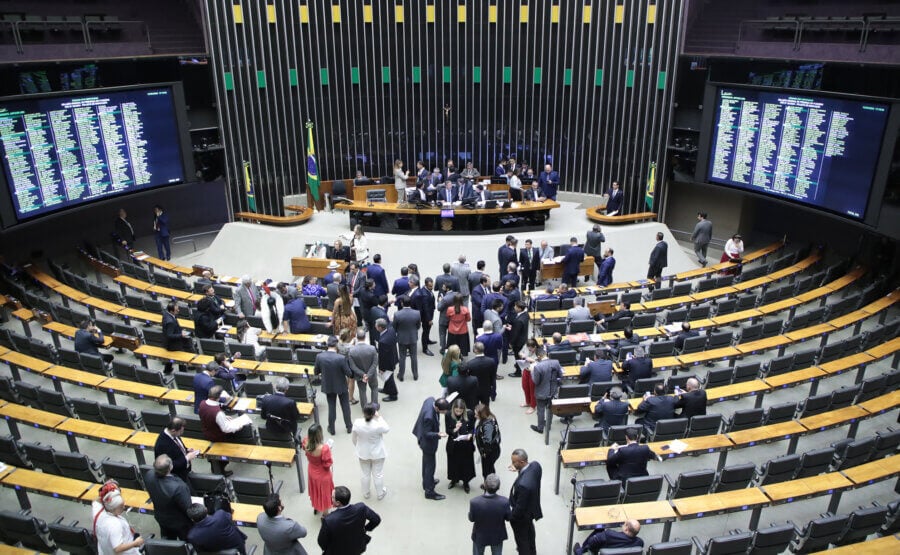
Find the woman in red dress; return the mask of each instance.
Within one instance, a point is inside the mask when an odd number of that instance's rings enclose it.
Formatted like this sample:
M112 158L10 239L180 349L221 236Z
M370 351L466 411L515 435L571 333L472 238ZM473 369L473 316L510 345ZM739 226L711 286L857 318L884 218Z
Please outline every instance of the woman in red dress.
M303 441L302 446L308 462L308 490L312 505L314 509L314 514L325 513L333 506L332 493L334 489L332 466L333 460L330 447L323 442L323 434L322 427L318 424L312 424L308 430L308 436Z

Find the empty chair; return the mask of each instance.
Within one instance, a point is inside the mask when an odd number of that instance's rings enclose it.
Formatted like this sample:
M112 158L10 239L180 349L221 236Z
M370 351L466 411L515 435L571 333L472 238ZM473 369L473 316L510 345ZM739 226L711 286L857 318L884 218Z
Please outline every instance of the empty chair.
M836 450L832 447L828 447L819 449L808 451L801 455L799 465L796 473L793 477L796 479L814 476L827 471L832 462Z
M718 288L727 287L732 285L734 281L734 275L727 275L725 276L718 276L716 279L716 287Z
M666 441L684 438L687 430L688 422L688 418L675 418L671 419L662 419L658 421L648 440L649 442Z
M850 513L848 521L840 536L831 543L837 546L845 545L864 541L869 535L874 533L879 530L887 515L889 510L887 506L871 506L869 507L860 507Z
M298 364L314 364L317 356L321 351L317 349L299 348L295 352L297 359Z
M41 409L38 392L40 388L33 384L19 380L13 383L15 389L21 398L21 401L25 404L34 408Z
M832 443L831 446L835 450L830 470L834 471L838 471L858 465L867 462L870 458L874 450L877 439L873 436L871 437L856 439L848 438Z
M213 356L220 353L227 353L227 347L224 341L218 339L200 338L199 341L200 350L204 354Z
M875 436L876 442L870 460L877 460L896 453L897 449L900 444L900 429L894 430L889 428L885 432L877 431Z
M634 318L624 317L605 323L605 327L606 331L619 331L623 330L627 327L638 328L633 322ZM647 325L640 327L649 327L655 324L655 315L644 314L639 316L653 316L653 322Z
M266 352L267 360L271 362L284 362L289 363L294 362L292 349L285 347L267 347Z
M0 462L20 468L33 469L33 466L21 444L11 435L0 436Z
M171 375L177 388L183 390L187 390L189 391L193 389L193 381L196 375L194 372L188 372L175 371Z
M79 353L71 349L63 348L57 349L58 364L76 369L80 368L81 364L80 360Z
M611 505L616 504L621 495L621 487L622 485L620 480L588 480L575 483L575 493L579 507L585 507Z
M559 299L540 299L536 300L534 304L536 312L549 311L554 311L560 309L560 304Z
M599 447L603 440L603 432L602 428L592 428L576 428L570 429L566 437L565 449L573 449Z
M260 427L258 430L260 445L270 447L278 447L294 449L296 448L296 440L290 431L282 432L274 432L270 431L265 427Z
M649 296L650 300L657 300L671 298L672 296L672 288L658 288L652 291Z
M774 524L770 526L757 529L754 535L753 539L747 555L777 555L784 552L788 547L796 534L795 525L789 521L781 525Z
M761 370L761 362L749 363L739 364L734 367L733 376L733 384L741 383L754 380L759 377Z
M764 377L773 376L786 373L790 371L794 363L794 354L789 354L771 359L768 363L763 366L764 369L763 374Z
M584 397L589 397L590 384L578 384L576 385L563 385L558 388L558 398L565 399Z
M759 427L765 419L765 411L761 408L753 408L751 409L744 409L735 411L730 419L726 424L726 429L729 433Z
M271 382L264 381L248 380L243 383L242 390L248 398L252 398L269 394L274 394L274 388Z
M720 300L715 304L715 312L716 316L729 314L733 313L736 309L738 300L735 298L729 298Z
M55 364L57 363L57 356L56 352L52 346L37 339L31 338L30 343L30 349L32 356Z
M622 304L627 303L631 304L638 303L642 300L642 292L639 290L635 291L630 291L622 294L619 302Z
M791 545L790 550L795 553L807 553L825 550L830 544L841 536L849 520L849 515L827 515L810 521L802 530L797 530L797 535Z
M706 302L705 304L694 306L688 311L687 319L691 321L703 319L710 317L711 305Z
M890 535L900 531L900 500L896 500L888 503L888 511L883 526L878 530L879 535L884 536Z
M792 454L768 460L758 469L755 480L757 485L763 485L792 480L798 469L801 458L799 454Z
M178 415L185 421L184 432L184 436L193 439L205 439L202 429L201 422L199 416L191 414L186 414L184 415Z
M103 360L101 355L94 355L80 352L79 357L81 367L84 371L104 376L109 376L109 368Z
M48 529L54 542L59 550L72 555L94 555L98 554L96 542L91 531L83 527L79 526L76 521L69 525L62 524L62 522L52 522L48 524Z
M712 487L716 477L716 471L711 469L704 469L702 470L680 473L674 483L667 475L665 476L668 486L667 499L674 499L708 494Z
M696 376L682 373L668 378L667 377L665 385L666 387L666 393L671 394L675 392L676 387L678 388L685 389L687 381L692 378L696 378Z
M112 363L112 368L113 376L120 379L131 381L136 381L137 379L135 365L130 363L126 363L115 359Z
M665 317L665 323L668 324L679 323L687 320L687 316L688 310L685 308L680 308L678 309L670 310L666 312Z
M172 378L166 377L161 371L152 369L147 369L139 367L135 367L135 374L138 382L151 385L163 387L168 387L172 382Z
M657 315L653 313L641 313L632 317L630 324L633 329L639 329L653 327L657 324ZM609 325L608 330L613 331L616 329ZM624 329L628 325L623 325L620 329ZM623 321L628 319L619 319Z
M567 324L564 322L541 322L541 335L547 337L551 336L555 333L559 333L565 335L566 333Z
M130 427L136 430L144 430L143 418L133 410L122 406L100 403L99 407L102 415L106 423L112 425L122 427Z
M827 306L821 306L810 310L806 314L808 319L807 324L809 326L815 325L821 323L829 317L830 312L830 308Z
M149 538L145 540L143 548L145 555L195 555L195 551L189 543L178 540L168 540L153 538Z
M733 372L733 368L727 367L728 368L714 369L709 370L703 384L707 389L729 385L732 383Z
M137 465L124 462L110 460L107 456L101 463L101 467L107 479L112 479L117 481L121 487L133 489L143 490L144 486L143 477Z
M70 417L74 417L75 413L65 396L59 392L45 388L39 387L37 390L37 395L38 401L43 410L64 416Z
M241 503L247 503L257 505L262 505L271 494L279 492L283 484L282 480L276 481L274 489L268 479L232 477L231 484L236 500Z
M647 551L647 555L691 555L693 550L693 543L689 540L674 540L676 541L662 542L650 545Z
M614 381L606 381L604 382L595 382L590 385L590 396L592 401L598 400L602 397L613 387L620 386L620 382Z
M793 419L797 409L796 403L790 402L773 405L766 411L765 425L767 425L785 422Z
M737 298L737 302L736 311L741 311L753 308L755 308L757 301L757 294L751 294L749 295L742 295Z
M298 402L311 403L315 403L315 390L307 385L291 383L285 393L286 397L293 399Z
M233 343L229 343L228 348L229 352L233 355L239 354L245 359L250 360L254 360L256 357L255 348L252 344Z
M811 348L798 351L794 353L794 359L792 369L802 369L814 365L818 350L817 348Z
M685 437L688 438L701 436L718 434L723 422L723 418L721 414L707 414L705 415L696 415L690 418L688 429Z
M21 543L24 547L44 553L52 553L56 551L57 547L51 536L46 522L31 515L8 511L0 511L0 537L5 543L12 544Z
M23 401L14 383L9 377L0 375L0 398L11 403L19 404L23 404Z
M706 349L710 350L730 346L733 341L733 335L729 330L709 333L707 342Z
M684 282L675 284L672 289L672 297L678 297L687 295L691 293L693 286L691 282Z
M675 342L671 340L665 340L663 341L657 341L650 344L648 354L651 357L665 357L674 355Z
M247 425L233 433L229 438L229 443L235 443L253 445L258 445L259 443L258 437L255 432L255 428L251 425Z
M95 401L82 398L73 398L68 400L77 415L80 419L100 423L106 423L100 410L99 404Z
M659 497L662 487L664 479L660 474L656 476L650 476L632 477L626 480L623 486L623 491L620 503L625 504L632 503L656 501Z
M836 341L828 344L821 348L817 361L817 364L823 364L834 360L841 357L844 347L843 341Z
M749 548L753 537L753 532L746 532L740 531L728 535L709 538L704 545L696 536L693 539L700 555L730 555L745 554Z
M606 429L604 433L605 438L604 441L607 444L617 443L621 445L624 445L626 441L625 434L626 430L635 426L632 425L614 425Z
M697 292L703 292L708 291L716 288L716 278L712 278L704 279L697 282Z
M785 325L785 331L789 331L801 329L807 326L809 317L807 313L797 314L793 318L789 319Z
M756 466L751 462L724 467L718 473L715 485L713 487L712 493L717 493L744 489L748 487L756 471Z
M223 475L215 474L191 472L189 475L189 485L193 496L202 496L207 494L218 493L224 494L231 498L227 480Z
M21 445L27 457L31 462L35 468L40 470L45 473L58 475L62 475L62 471L59 468L54 458L55 451L52 446L38 443L22 442Z
M886 375L882 374L863 380L859 385L859 389L857 393L857 396L853 402L855 405L869 400L879 396L885 391L887 379Z
M803 418L823 413L829 410L832 395L830 392L809 397L800 402L800 406L798 410L798 418Z
M54 454L54 461L60 470L62 475L69 478L97 483L101 483L105 480L102 468L98 464L85 454L80 453L62 452L56 451Z
M849 406L853 404L854 400L857 396L861 386L857 384L852 386L845 386L833 391L831 395L829 410L835 410Z
M745 343L762 338L764 323L758 323L756 324L752 324L742 328L739 343Z
M699 352L705 350L708 337L700 335L702 336L690 337L685 339L682 349L677 354L687 354Z
M593 320L575 320L570 323L568 333L594 333L596 324Z
M560 365L565 366L577 364L577 359L578 355L575 350L568 349L564 350L556 350L548 353L548 358L559 361Z
M141 410L141 417L147 431L154 433L161 433L168 423L171 417L169 413L163 411Z

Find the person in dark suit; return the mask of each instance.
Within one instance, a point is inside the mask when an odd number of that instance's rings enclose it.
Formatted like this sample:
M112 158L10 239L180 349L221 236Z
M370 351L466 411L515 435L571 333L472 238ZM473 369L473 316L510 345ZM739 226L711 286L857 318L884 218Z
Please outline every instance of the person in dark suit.
M691 240L694 246L694 251L697 256L698 262L703 268L707 265L707 252L709 244L712 240L713 230L712 222L708 220L707 212L698 212L697 217L697 222L691 236Z
M390 324L390 318L388 315L388 296L385 294L377 297L376 299L376 303L370 310L370 317L373 323L379 319L383 319ZM374 335L376 341L378 338L377 329Z
M192 461L201 453L195 449L188 449L182 439L185 424L184 419L177 417L172 417L162 432L158 436L154 446L154 457L157 458L162 455L167 455L172 463L171 473L188 484Z
M632 519L624 521L621 532L614 530L609 530L602 527L592 531L583 544L576 543L573 547L574 551L574 555L582 555L588 553L596 553L602 549L617 549L635 547L643 548L644 542L641 538L637 537L641 526L639 521Z
M498 276L503 276L506 272L510 262L515 262L517 258L517 254L512 245L515 238L511 235L506 235L505 242L498 250L498 263L499 265Z
M90 319L86 318L80 322L74 336L74 350L79 353L83 353L101 357L106 364L111 363L114 358L112 355L99 352L99 347L102 347L105 339L102 331Z
M381 401L389 402L396 401L398 397L398 392L395 380L393 375L398 361L398 350L396 334L393 328L389 326L387 320L379 318L375 323L376 330L379 335L377 346L378 354L378 359L379 379L383 379L385 372L391 372L389 379L385 380L382 389L378 391L386 396Z
M624 328L622 334L622 338L616 340L610 345L611 351L611 356L614 358L618 358L621 350L625 348L639 346L641 342L641 338L637 335L634 334L634 331L630 324ZM652 361L650 365L652 369Z
M648 461L657 459L657 455L646 445L639 444L640 429L636 427L630 427L625 431L626 445L621 447L615 443L611 446L607 455L607 471L610 479L624 481L631 477L648 476L647 463Z
M200 367L193 379L194 403L194 413L199 414L200 405L208 398L209 390L215 385L215 381L213 377L217 368L211 363L208 364Z
M406 266L402 266L400 272L401 276L394 281L391 289L391 293L395 298L403 295L410 290L409 277L409 268Z
M531 239L526 239L524 248L520 249L518 261L521 278L521 287L523 291L534 289L536 282L537 273L540 268L541 261L540 258L540 252L538 248L533 246Z
M580 264L585 260L585 251L578 245L576 237L570 237L570 248L562 260L563 270L562 282L568 284L571 288L576 285L580 268Z
M675 336L674 340L675 348L680 352L684 347L685 340L692 337L698 337L699 333L695 330L691 330L691 325L689 321L683 321L682 324L682 331Z
M608 198L606 208L606 215L610 216L619 215L622 210L624 202L624 196L618 182L613 181L611 187L607 194Z
M662 232L657 232L656 237L657 242L652 250L649 259L649 264L647 276L647 280L660 280L663 270L667 265L667 253L668 247L667 243L663 240L664 236ZM648 290L653 291L653 284L648 284Z
M648 434L654 432L657 421L665 419L671 419L675 417L675 408L676 400L674 397L666 395L665 386L662 384L657 384L654 388L653 394L646 393L643 400L635 411L635 415L640 417L634 423L643 425Z
M551 164L546 164L543 171L538 175L538 182L544 197L556 201L558 188L561 180L558 172L552 169Z
M526 344L528 337L529 316L526 310L527 306L525 302L520 300L513 305L513 310L507 317L508 342L512 350L514 360L519 358L519 354ZM511 377L521 377L521 369L516 364L516 371L508 374Z
M410 307L420 312L421 326L421 342L422 352L428 356L434 356L428 347L436 342L430 340L430 331L433 325L434 314L436 309L436 302L433 289L434 285L432 278L428 277L424 281L424 287L420 287L416 288L410 298Z
M584 251L586 256L592 256L594 259L594 263L598 270L598 281L601 267L603 253L602 244L605 240L605 237L601 230L601 226L598 224L594 224L591 231L587 232L586 239L584 245Z
M613 273L616 263L614 256L614 250L611 248L607 248L603 255L602 260L598 264L598 286L605 287L609 285L613 282Z
M449 409L449 404L444 398L436 399L429 396L423 403L412 432L416 436L419 446L422 451L422 486L425 493L425 498L433 500L444 500L445 496L434 491L435 487L439 481L434 478L436 467L436 453L440 439L444 438L448 435L441 431L440 416L446 414Z
M298 540L307 536L307 529L292 519L283 516L284 506L278 493L271 493L263 504L263 511L257 518L257 529L264 544L264 555L307 555L307 551L303 547Z
M482 308L484 305L484 298L491 293L490 288L490 277L482 272L480 284L471 289L471 304L472 308L471 313L473 331L476 330L482 326L484 319L484 312Z
M690 418L694 416L706 415L707 409L707 393L700 388L700 381L692 377L687 380L686 385L686 392L676 388L676 398L675 409L682 409L678 416L684 418Z
M188 515L194 524L188 534L188 541L199 552L214 552L235 549L242 555L246 554L246 535L237 528L233 521L230 513L220 509L210 515L203 504L195 503L188 509Z
M518 553L522 555L537 555L535 535L534 521L542 519L542 514L540 499L540 493L542 473L542 466L536 461L529 462L527 453L522 449L515 449L511 455L511 462L518 475L511 489L509 497L511 512L509 521L513 531Z
M625 374L624 380L630 389L634 389L637 380L652 377L654 373L652 360L645 352L642 346L638 345L635 349L632 357L626 360L622 365L622 369Z
M259 408L261 416L266 422L266 429L273 433L280 433L289 432L293 437L297 437L298 423L300 416L295 400L285 396L290 384L287 378L281 377L276 380L274 387L275 393L264 396L259 402Z
M326 247L326 258L334 260L339 260L349 262L351 255L351 251L349 246L344 246L342 241L339 239L334 241L333 246Z
M118 215L114 222L114 238L118 244L127 249L129 249L136 239L133 226L127 219L127 214L124 208L119 208Z
M621 304L621 308L611 315L606 317L599 317L597 321L604 331L607 329L611 323L624 318L633 318L634 313L631 309L631 303L626 302Z
M501 553L503 543L508 537L506 529L506 522L510 520L511 512L509 499L496 493L500 486L500 479L494 472L485 477L483 488L485 492L482 496L476 497L470 500L468 518L473 524L471 536L475 555L483 555L487 547L490 546L492 555Z
M523 192L523 197L525 201L534 202L542 202L546 200L546 196L541 188L540 183L536 180L531 182L530 188L526 188Z
M629 406L627 402L622 401L623 391L618 387L612 387L600 400L595 406L593 414L600 419L594 427L600 427L608 430L610 426L621 425L627 424Z
M586 363L581 369L579 375L579 384L592 384L596 382L602 382L611 381L613 369L612 363L607 357L607 352L598 348L594 353L594 359Z
M322 518L322 525L317 540L323 551L323 555L358 555L366 551L366 547L370 540L368 533L374 530L381 522L381 517L370 508L363 503L350 504L351 494L349 489L344 486L336 486L332 495L335 508Z
M188 332L184 331L177 319L177 306L175 302L169 302L162 314L162 331L165 338L165 346L167 350L174 351L193 351L193 344ZM174 369L171 361L166 361L164 365L164 371L166 374L171 373ZM179 369L184 371L183 365L179 365Z
M154 220L153 225L158 253L158 257L163 260L169 260L171 256L169 221L168 216L160 205L154 206Z
M154 462L153 469L147 471L144 477L145 488L154 507L154 517L159 525L161 536L165 539L186 541L189 530L192 524L187 512L192 503L190 491L186 483L176 476L172 475L172 459L167 455L163 454L156 457Z
M471 295L472 291L481 284L481 279L484 274L484 269L487 263L483 260L478 260L476 263L476 269L469 272L468 277L468 287L469 295Z
M477 401L488 405L496 394L496 375L498 363L493 358L485 356L485 347L483 343L476 341L473 347L473 357L465 363L470 375L478 379L478 390Z
M467 407L471 406L473 407L477 405L479 386L478 379L470 374L468 366L464 364L459 368L458 373L447 378L447 390L448 396L456 392L465 402Z
M389 288L384 268L381 265L381 255L376 253L373 257L373 263L367 266L367 273L368 279L372 279L375 283L374 291L376 296L387 295Z
M418 379L417 345L419 329L421 325L421 316L418 311L410 307L408 298L400 298L400 309L394 314L393 326L397 334L399 350L399 372L398 377L401 383L404 379L406 366L405 362L407 353L411 361L411 369L414 381Z
M350 368L346 357L337 352L338 339L330 335L327 340L327 350L318 354L315 360L314 368L315 374L320 375L322 380L322 392L326 394L328 405L328 433L335 436L336 402L340 401L343 418L347 433L351 432L352 424L347 382L347 378L353 377L353 373Z
M436 192L436 198L439 203L451 203L457 200L457 188L452 181L448 180L444 182L444 187L439 188Z

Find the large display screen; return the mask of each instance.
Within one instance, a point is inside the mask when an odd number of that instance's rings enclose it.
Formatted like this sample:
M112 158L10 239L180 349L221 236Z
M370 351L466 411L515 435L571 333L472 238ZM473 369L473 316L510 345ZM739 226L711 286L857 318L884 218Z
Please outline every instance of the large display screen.
M102 198L185 181L185 174L172 86L106 91L99 90L72 95L39 96L34 98L20 97L0 101L0 149L7 188L13 202L16 218L20 221Z
M890 108L889 104L807 94L797 91L770 91L741 88L719 87L715 97L715 108L707 171L709 181L776 196L828 210L855 219L864 219Z

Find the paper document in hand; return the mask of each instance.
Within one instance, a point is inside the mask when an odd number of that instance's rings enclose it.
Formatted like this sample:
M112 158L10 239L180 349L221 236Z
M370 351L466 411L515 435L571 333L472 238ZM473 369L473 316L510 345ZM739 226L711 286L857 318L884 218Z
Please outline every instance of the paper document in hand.
M669 450L677 454L684 452L688 448L688 444L679 440L675 440L669 443Z
M242 398L239 398L232 408L233 410L238 411L246 411L250 404L251 399L246 397Z
M669 333L676 333L680 331L682 327L680 323L677 323L673 324L669 324L663 327Z
M451 403L457 398L459 393L458 391L454 391L454 392L450 394L446 397L446 402Z
M393 375L393 371L385 371L382 377L383 381L385 382L389 381L392 375Z
M563 261L564 257L565 256L557 256L552 259L553 263L560 263Z

